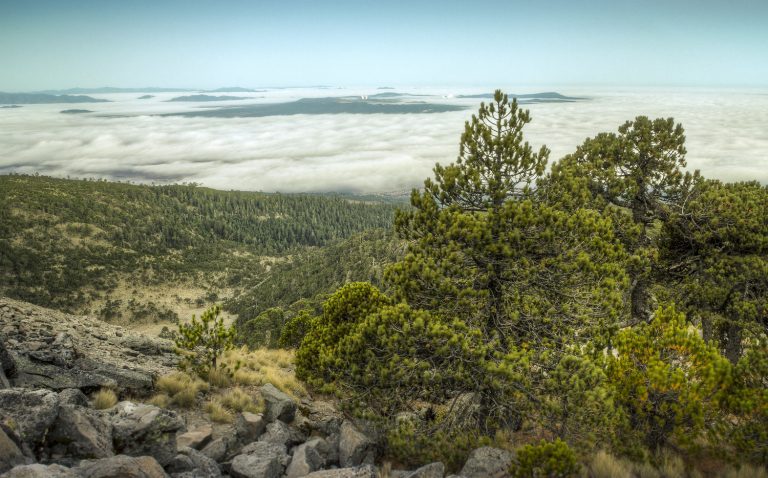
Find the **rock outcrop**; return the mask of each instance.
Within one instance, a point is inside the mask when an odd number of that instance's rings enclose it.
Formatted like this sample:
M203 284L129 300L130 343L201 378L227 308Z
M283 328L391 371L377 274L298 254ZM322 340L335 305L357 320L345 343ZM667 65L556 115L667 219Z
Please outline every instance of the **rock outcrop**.
M154 377L171 372L176 362L170 341L151 339L118 326L110 325L92 317L76 316L5 298L0 298L0 361L9 386L58 390L74 388L87 393L106 387L138 396L147 395L152 389ZM0 389L3 381L0 377Z

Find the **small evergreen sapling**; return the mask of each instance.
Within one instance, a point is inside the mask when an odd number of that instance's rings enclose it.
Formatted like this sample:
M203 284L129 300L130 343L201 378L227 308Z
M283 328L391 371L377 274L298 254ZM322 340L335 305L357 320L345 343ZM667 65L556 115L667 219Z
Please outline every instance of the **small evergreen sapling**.
M206 379L211 372L219 368L226 371L227 365L218 362L223 353L233 347L235 332L233 327L226 327L223 320L220 316L221 309L219 305L214 305L202 313L199 320L193 315L192 319L188 324L179 323L178 336L175 340L177 352L184 357L180 364L181 369L190 370Z

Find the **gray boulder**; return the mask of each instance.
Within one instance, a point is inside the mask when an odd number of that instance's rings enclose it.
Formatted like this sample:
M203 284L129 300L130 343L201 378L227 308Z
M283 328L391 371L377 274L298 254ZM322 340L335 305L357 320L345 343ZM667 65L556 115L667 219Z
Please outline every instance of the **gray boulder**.
M298 430L293 428L281 421L275 421L266 426L266 431L259 439L259 441L273 443L286 446L288 448L303 442L306 440L306 436Z
M6 389L0 391L0 414L5 424L16 431L21 441L29 446L31 450L35 451L44 440L48 431L55 421L59 412L59 396L54 392L45 390Z
M204 455L217 462L221 462L225 459L227 454L228 448L226 440L222 438L219 438L214 440L204 447L201 451Z
M340 428L343 421L343 415L336 409L332 403L325 401L318 401L304 400L299 408L306 419L305 423L309 429L308 431L317 431L325 435L329 435L340 432Z
M117 453L133 456L152 456L162 465L169 463L175 456L177 452L176 439L176 432L184 427L184 422L176 413L147 404L135 404L131 402L120 402L115 406L111 420L113 428L113 438L114 448Z
M188 447L181 447L177 455L166 468L173 476L177 476L209 478L221 478L221 470L216 462L195 449Z
M461 477L472 478L501 478L510 476L509 469L516 457L513 453L506 450L490 447L481 447L471 452L465 464L460 473Z
M280 420L286 423L291 423L295 416L297 406L291 397L279 390L271 384L268 383L260 387L260 391L265 401L266 407L265 419L269 422Z
M341 467L354 467L363 464L372 464L375 457L375 444L372 440L362 433L348 420L342 422L339 441L339 463Z
M13 378L16 374L16 364L14 359L6 348L2 340L0 340L0 389L5 388L9 388L10 386L8 379Z
M70 389L65 389L59 392L59 400L61 405L75 405L83 407L89 407L88 397L80 390L75 388Z
M82 478L72 470L63 466L56 464L49 465L37 464L33 464L29 465L24 465L16 467L1 476L4 478Z
M188 447L200 450L211 441L213 429L211 425L206 425L177 435L176 441L179 448Z
M281 477L290 458L289 457L284 446L266 442L255 442L248 445L241 450L241 454L235 457L232 461L230 471L230 475L234 478L277 478Z
M167 478L168 476L160 465L153 457L147 456L134 457L123 455L118 455L113 457L96 460L84 460L75 470L80 478Z
M235 424L235 429L237 437L241 442L246 444L254 441L260 437L265 431L267 423L262 414L256 414L248 412L242 412L237 416Z
M93 458L106 458L114 455L112 447L112 426L98 411L74 405L61 405L58 416L51 429L46 440L48 446L60 454L72 458L88 459Z
M6 428L0 422L0 474L18 465L24 465L32 462L24 454L22 450L23 446L17 436L11 430Z
M323 438L316 437L300 445L293 451L293 455L290 463L286 471L286 478L296 478L303 477L312 472L320 469L325 466L328 449L328 444Z
M442 462L435 462L421 467L416 470L406 474L406 478L443 478L445 474L445 468Z
M306 475L306 478L377 478L377 473L375 467L372 465L363 465L365 466L355 467L316 471Z

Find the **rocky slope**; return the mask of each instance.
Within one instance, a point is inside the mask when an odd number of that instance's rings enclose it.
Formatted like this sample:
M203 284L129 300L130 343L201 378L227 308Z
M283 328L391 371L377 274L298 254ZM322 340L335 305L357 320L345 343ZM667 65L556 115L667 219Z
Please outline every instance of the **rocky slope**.
M122 393L143 396L152 390L154 377L171 372L176 362L171 341L149 338L118 326L110 325L92 317L70 315L15 300L0 297L0 338L15 361L15 372L7 378L12 386L58 390L77 388L88 394L103 387L112 388Z
M213 478L222 477L245 478L379 478L443 478L446 472L442 463L432 463L415 470L401 470L382 472L375 464L380 448L377 440L328 401L306 399L299 403L267 382L257 390L266 403L264 413L239 413L233 425L215 426L196 415L177 412L136 401L152 391L156 376L173 371L175 360L169 342L150 338L90 318L72 316L0 297L0 478L110 478ZM506 451L486 447L474 451L460 473L463 478L505 477L514 455ZM113 388L122 398L133 397L104 410L96 410L86 394L104 387Z

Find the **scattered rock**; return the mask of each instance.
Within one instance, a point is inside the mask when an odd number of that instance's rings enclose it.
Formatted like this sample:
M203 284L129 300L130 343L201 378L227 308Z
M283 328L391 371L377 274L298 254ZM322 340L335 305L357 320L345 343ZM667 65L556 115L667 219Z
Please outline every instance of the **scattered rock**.
M506 450L490 447L481 447L471 452L464 466L461 471L460 476L468 478L501 478L509 476L509 469L515 457L513 453Z
M193 465L192 471L196 474L206 478L217 478L221 477L221 471L217 462L208 457L199 451L188 447L180 448L180 455L184 456L190 460Z
M342 422L339 443L339 463L341 467L352 467L364 464L372 464L375 457L374 442L361 432L348 420Z
M443 478L445 473L445 468L442 462L436 462L421 467L416 470L405 475L408 478Z
M301 406L301 412L306 418L307 425L311 431L317 431L325 435L329 435L340 432L340 427L343 420L343 416L330 402L324 401L317 401L303 400Z
M259 441L273 443L286 446L288 448L303 442L306 440L306 436L300 431L289 426L281 421L275 421L266 426L266 432L259 439Z
M344 468L328 470L324 470L313 472L307 475L306 478L377 478L377 473L375 467L372 465L363 465L365 466Z
M204 447L201 452L206 456L217 462L222 462L226 457L228 448L227 443L223 438L219 438L214 440Z
M9 429L7 434L5 428L0 422L0 473L2 473L14 467L14 466L27 464L28 460L22 451L22 446L18 438Z
M323 438L316 437L300 445L293 451L293 455L290 463L286 471L286 478L296 478L303 477L312 472L320 469L325 466L328 449L328 444Z
M176 446L176 432L184 427L182 419L174 412L145 404L135 404L131 402L120 402L114 408L115 412L112 418L114 447L116 452L134 456L148 455L153 457L162 465L169 463L177 453Z
M81 478L80 476L70 469L57 464L50 465L36 464L29 465L18 466L1 476L4 478Z
M296 403L286 394L279 390L271 384L268 383L259 388L266 404L266 412L265 417L268 423L276 420L280 420L286 423L291 423L294 419L297 407Z
M243 412L237 416L235 426L236 434L242 443L249 443L259 438L265 431L267 423L262 414L256 414L248 412Z
M240 455L236 456L232 461L230 471L230 475L234 478L277 478L281 477L289 459L284 446L266 442L255 442L243 448Z
M0 388L9 388L10 386L8 379L13 378L16 374L16 364L14 359L4 345L2 340L0 340Z
M48 444L57 452L66 456L83 459L96 458L105 458L114 455L112 448L112 426L97 411L75 405L61 405L58 416L46 440Z
M61 405L75 405L83 407L87 407L89 405L87 396L78 389L73 388L71 389L65 389L59 392L59 400Z
M9 427L17 432L22 442L28 445L31 450L36 451L45 438L48 431L58 416L59 410L59 399L57 393L47 390L29 390L16 388L0 390L0 415Z
M187 447L193 448L197 450L201 449L211 441L213 429L211 425L208 425L177 435L176 440L177 446L178 448Z
M160 465L153 457L147 456L134 457L123 455L118 455L113 457L96 460L85 460L74 470L83 478L167 478L168 476Z

